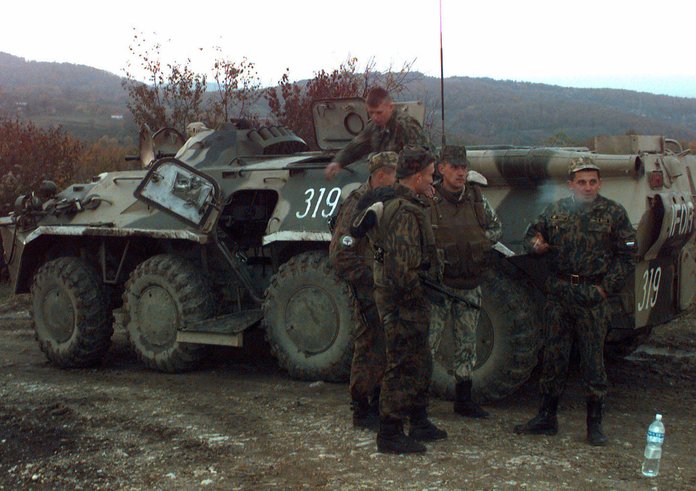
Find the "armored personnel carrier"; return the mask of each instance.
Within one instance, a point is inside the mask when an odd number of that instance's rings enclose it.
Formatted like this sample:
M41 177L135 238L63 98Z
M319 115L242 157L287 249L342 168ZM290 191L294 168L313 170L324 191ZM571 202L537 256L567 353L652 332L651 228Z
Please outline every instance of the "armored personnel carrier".
M31 292L31 314L38 344L50 361L63 368L96 365L107 350L114 328L124 328L133 347L146 367L173 373L194 368L211 345L242 346L247 329L263 328L274 355L291 376L309 380L345 381L349 372L355 316L352 293L328 264L329 220L336 214L342 199L367 178L366 162L358 162L329 182L322 172L335 153L366 125L367 115L362 99L318 101L313 109L320 151L309 152L306 143L285 127L250 128L229 123L212 131L198 124L188 140L173 130L141 134L141 170L106 173L58 192L49 185L18 198L14 213L0 222L6 260L16 293ZM603 194L623 204L637 229L640 259L634 276L621 294L611 299L615 319L608 339L614 349L627 351L655 325L670 320L692 304L696 283L696 267L689 245L694 239L694 183L696 160L675 142L659 136L598 137L592 157L602 165ZM487 195L504 223L504 235L485 285L473 388L480 399L498 399L512 392L526 380L537 363L540 343L543 260L523 254L520 240L528 223L553 201L565 195L568 159L592 152L580 149L499 146L469 150L470 165L488 179ZM436 358L434 388L443 393L452 392L453 378L442 366L450 366L451 343L443 342ZM414 102L397 107L422 120L423 106Z

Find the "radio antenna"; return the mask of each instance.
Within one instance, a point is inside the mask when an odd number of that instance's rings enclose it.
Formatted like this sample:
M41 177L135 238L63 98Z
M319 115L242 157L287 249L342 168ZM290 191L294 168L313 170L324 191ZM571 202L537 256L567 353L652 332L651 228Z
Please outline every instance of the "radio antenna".
M440 73L441 105L441 132L442 130L441 141L442 148L443 150L446 144L445 127L445 116L444 93L444 80L443 57L442 25L442 0L439 0L439 9L440 31Z

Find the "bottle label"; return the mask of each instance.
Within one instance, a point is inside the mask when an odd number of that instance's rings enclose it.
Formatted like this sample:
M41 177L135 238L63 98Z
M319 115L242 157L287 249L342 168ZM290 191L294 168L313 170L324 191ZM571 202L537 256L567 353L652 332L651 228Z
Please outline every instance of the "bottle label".
M647 435L649 440L655 442L660 442L660 443L664 441L664 433L655 432L651 431L648 431Z

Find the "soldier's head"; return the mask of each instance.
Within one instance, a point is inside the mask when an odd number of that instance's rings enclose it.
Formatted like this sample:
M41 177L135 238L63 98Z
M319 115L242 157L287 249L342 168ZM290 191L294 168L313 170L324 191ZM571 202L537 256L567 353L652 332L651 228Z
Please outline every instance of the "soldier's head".
M601 187L600 167L589 157L583 156L572 159L569 168L568 186L577 201L584 203L591 203L596 199Z
M368 116L377 126L382 127L386 126L392 115L393 111L393 102L390 95L386 89L379 87L374 87L367 93L366 101Z
M395 152L388 151L386 152L374 153L369 156L370 187L373 189L385 186L392 186L396 181L396 171L398 160L398 154Z
M442 184L444 189L454 193L461 192L465 186L468 173L468 161L465 146L456 146L448 145L443 148L438 165L438 170L442 177Z
M400 183L409 188L418 194L428 194L430 190L433 180L434 167L436 158L428 148L420 146L405 146L399 155L396 174Z

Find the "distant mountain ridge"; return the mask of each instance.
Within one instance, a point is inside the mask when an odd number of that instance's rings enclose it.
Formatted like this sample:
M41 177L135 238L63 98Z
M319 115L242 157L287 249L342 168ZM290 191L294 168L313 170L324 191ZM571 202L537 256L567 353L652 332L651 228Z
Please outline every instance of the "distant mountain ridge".
M470 144L506 143L531 145L544 143L558 135L567 137L568 141L585 144L594 136L600 134L622 134L630 131L647 134L660 134L685 141L696 141L696 99L675 97L615 89L580 89L535 83L495 80L488 78L450 77L445 80L445 120L448 140ZM129 140L136 137L137 130L126 107L127 95L121 85L122 78L108 72L82 65L29 61L0 51L0 116L28 118L39 124L59 124L79 138L94 139L106 135ZM423 100L432 111L433 130L438 133L440 124L439 79L412 72L402 98ZM264 105L257 109L263 114L267 109Z

